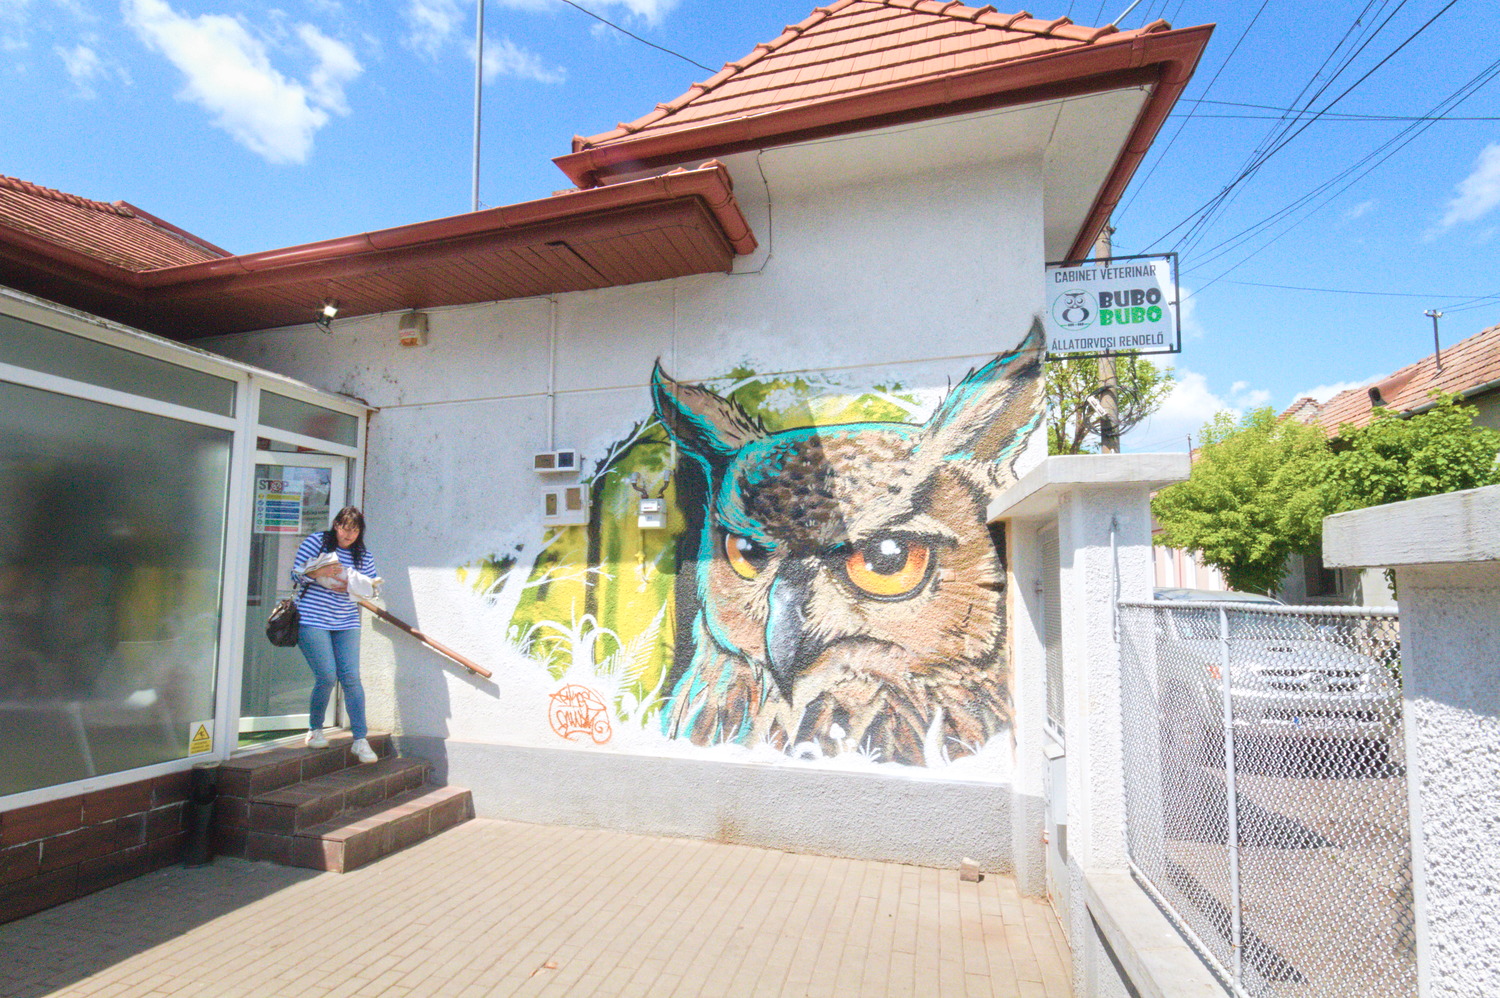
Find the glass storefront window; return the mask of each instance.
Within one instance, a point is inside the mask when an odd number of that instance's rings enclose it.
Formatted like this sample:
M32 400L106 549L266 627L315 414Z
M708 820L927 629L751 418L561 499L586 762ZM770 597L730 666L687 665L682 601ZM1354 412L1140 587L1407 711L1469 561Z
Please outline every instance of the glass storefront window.
M261 392L259 423L264 426L352 447L357 445L359 420L354 416L270 392Z
M0 539L0 792L0 796L185 757L191 724L213 719L231 433L8 383L0 385ZM172 373L162 381L192 380L197 373L166 365Z
M235 382L169 362L0 314L0 362L223 416L234 416Z

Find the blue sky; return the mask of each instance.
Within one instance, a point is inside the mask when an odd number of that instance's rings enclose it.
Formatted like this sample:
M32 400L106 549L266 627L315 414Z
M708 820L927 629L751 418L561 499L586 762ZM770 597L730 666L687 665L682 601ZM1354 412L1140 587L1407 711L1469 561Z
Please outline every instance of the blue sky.
M1130 449L1176 449L1217 409L1289 404L1296 396L1361 383L1432 352L1432 325L1423 310L1443 308L1442 341L1448 345L1500 321L1500 84L1488 81L1500 32L1500 3L1438 0L1339 2L1144 0L1120 22L1130 28L1163 15L1179 26L1217 21L1215 37L1174 118L1169 120L1115 219L1117 254L1177 249L1188 299L1179 389L1163 412L1128 438ZM472 0L291 0L281 5L174 0L0 0L0 172L99 200L126 200L235 253L269 249L463 212L470 205L474 6ZM596 134L678 95L710 72L623 35L559 0L488 0L481 202L492 206L533 199L570 185L550 159L568 151L572 134ZM648 40L715 69L808 15L813 0L579 0L580 5ZM1308 120L1282 117L1293 106L1327 110L1234 186L1201 228L1191 228L1195 211L1231 185L1269 135ZM1031 11L1097 25L1120 15L1130 0L1054 0ZM1474 84L1467 101L1442 103Z

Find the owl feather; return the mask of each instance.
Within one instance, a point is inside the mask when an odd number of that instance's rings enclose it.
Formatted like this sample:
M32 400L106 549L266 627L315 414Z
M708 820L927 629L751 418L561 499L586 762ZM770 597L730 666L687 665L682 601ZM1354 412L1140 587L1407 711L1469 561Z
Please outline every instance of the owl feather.
M700 475L701 495L683 486L679 501L699 503L683 547L677 599L692 621L668 679L670 703L662 718L666 733L704 745L768 743L789 752L810 744L826 755L854 749L884 761L932 765L934 729L947 757L963 755L1003 731L1012 715L1005 653L1004 570L985 520L995 490L1015 481L1014 465L1041 419L1041 331L1036 323L1020 347L967 374L924 423L870 422L769 431L738 404L701 387L678 384L657 365L651 383L656 414Z

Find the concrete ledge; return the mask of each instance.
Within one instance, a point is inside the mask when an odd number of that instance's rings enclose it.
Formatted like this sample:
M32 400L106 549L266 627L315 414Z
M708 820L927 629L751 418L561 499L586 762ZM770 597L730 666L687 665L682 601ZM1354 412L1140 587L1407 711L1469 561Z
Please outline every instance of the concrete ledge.
M927 774L873 773L699 759L538 748L407 736L396 739L403 753L432 759L437 780L471 788L477 816L747 844L797 852L956 869L962 857L973 857L986 872L1011 873L1015 865L1012 838L1013 786L1007 782L947 780Z
M1049 457L994 499L988 509L988 520L1044 516L1054 511L1062 494L1081 486L1138 486L1149 489L1156 489L1189 478L1190 462L1187 454L1111 454L1107 455L1066 455Z
M1092 870L1082 873L1087 906L1095 922L1136 992L1143 998L1225 998L1225 988L1187 943L1153 900L1128 872Z
M1500 561L1500 484L1401 502L1333 515L1324 520L1323 562L1326 567L1396 567L1429 564L1447 564Z

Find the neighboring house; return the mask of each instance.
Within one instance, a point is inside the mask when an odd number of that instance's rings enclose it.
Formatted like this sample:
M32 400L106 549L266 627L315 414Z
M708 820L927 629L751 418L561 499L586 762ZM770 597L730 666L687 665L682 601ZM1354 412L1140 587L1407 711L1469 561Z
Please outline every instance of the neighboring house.
M1457 395L1475 411L1475 425L1500 429L1500 325L1494 326L1367 385L1347 390L1322 403L1310 398L1297 399L1280 417L1318 425L1331 437L1344 425L1365 426L1373 419L1374 408L1381 407L1405 416L1422 413L1434 406L1433 394ZM1396 601L1380 571L1325 568L1318 557L1297 556L1291 558L1287 578L1276 595L1289 603L1326 603L1392 607Z
M98 571L106 609L132 599L152 633L131 632L107 610L77 651L90 676L53 677L72 701L117 699L168 685L141 673L139 641L171 642L175 686L199 691L161 731L202 720L223 759L241 733L298 726L304 672L257 633L297 540L346 500L364 504L391 611L493 670L494 682L475 680L395 632L368 627L363 650L372 721L473 792L480 815L731 839L794 849L930 861L966 841L1000 869L1043 840L1031 761L1014 757L1007 641L1011 585L1004 526L986 524L987 502L1045 454L1033 322L1044 301L1044 263L1085 256L1196 66L1210 29L1096 29L944 2L838 0L636 121L584 139L556 161L578 188L531 202L264 253L232 256L140 212L11 182L0 187L0 284L0 388L18 453L0 453L14 489L57 474L108 479L69 529L102 524L163 563L151 578ZM0 812L131 786L187 770L187 744L163 735L137 756L82 780L72 771L10 773ZM183 448L192 460L135 466L123 444L130 438ZM0 573L19 573L24 539L16 524L0 537ZM199 595L206 643L171 608L187 591ZM151 417L101 435L88 426L115 406ZM40 726L7 759L66 749ZM139 371L118 378L106 352L127 352ZM170 546L176 524L197 531L191 552Z
M1500 326L1492 326L1441 351L1441 368L1436 353L1369 384L1341 392L1323 403L1309 397L1298 398L1277 417L1318 425L1332 438L1342 425L1365 426L1371 421L1375 407L1386 408L1406 417L1432 408L1434 393L1457 395L1475 411L1475 425L1500 429ZM1289 559L1287 576L1273 594L1288 604L1394 606L1395 600L1382 572L1324 568L1319 558L1294 555ZM1196 552L1160 547L1156 549L1156 585L1163 587L1175 586L1225 588L1218 571L1203 564Z

